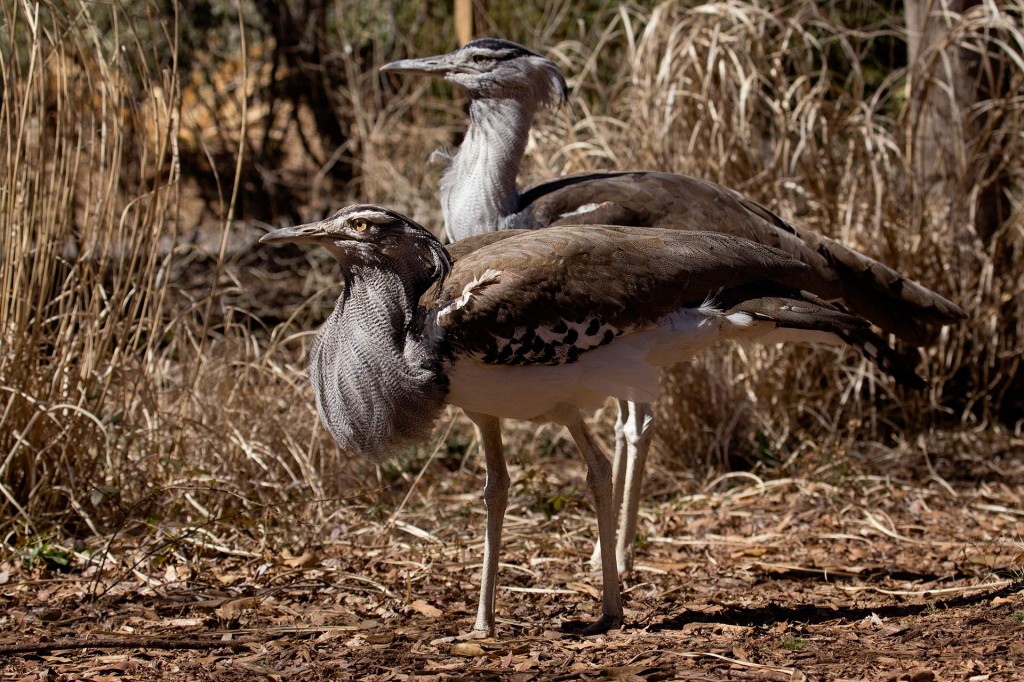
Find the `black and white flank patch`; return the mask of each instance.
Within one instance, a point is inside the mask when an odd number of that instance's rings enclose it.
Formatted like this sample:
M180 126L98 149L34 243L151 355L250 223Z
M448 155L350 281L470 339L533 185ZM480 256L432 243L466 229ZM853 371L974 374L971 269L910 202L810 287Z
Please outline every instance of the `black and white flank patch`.
M625 332L594 317L582 317L574 321L560 320L554 325L524 326L516 327L510 339L493 334L486 351L473 355L485 363L511 365L553 365L568 364L577 361L582 353L607 344Z

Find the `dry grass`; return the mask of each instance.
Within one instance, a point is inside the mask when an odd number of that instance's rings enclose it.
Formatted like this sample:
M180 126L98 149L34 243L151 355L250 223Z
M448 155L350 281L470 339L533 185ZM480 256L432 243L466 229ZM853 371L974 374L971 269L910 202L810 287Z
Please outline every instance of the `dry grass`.
M656 168L708 178L740 190L800 224L839 239L894 266L962 303L970 315L964 325L943 335L922 363L931 387L926 395L904 394L882 379L857 354L823 348L808 352L759 348L705 356L674 373L668 384L662 443L692 463L726 463L728 451L739 449L747 459L765 453L795 453L812 439L821 450L867 438L886 440L948 416L974 426L1021 419L1021 404L1007 399L1007 391L1022 387L1020 360L1024 344L1024 266L1019 257L1024 231L1024 163L1024 102L1019 95L1024 79L1024 3L978 6L921 56L926 68L872 73L872 50L906 36L901 24L842 26L833 7L807 2L770 6L727 0L690 9L669 1L650 10L624 5L582 40L558 43L554 50L572 81L577 110L563 111L537 135L533 164L545 174L599 168ZM943 87L942 67L952 44L979 56L981 79L991 95L954 113L966 122L957 146L962 156L943 202L937 202L931 181L917 180L911 145L932 89ZM997 233L984 236L976 222L981 190L999 182L1013 211Z
M319 459L334 449L318 428L300 367L310 336L295 332L310 325L300 306L289 324L267 331L252 323L259 310L226 256L243 226L229 222L233 176L223 179L220 224L204 227L213 237L193 242L179 236L196 228L182 221L180 146L180 84L173 22L153 7L111 5L108 13L92 3L4 4L2 141L0 236L0 304L3 341L0 363L0 484L3 534L11 547L36 542L58 529L74 536L110 533L149 520L201 527L245 513L258 515L269 504L299 504L295 517L317 519L322 501L342 488Z
M172 238L177 170L173 160L174 99L158 97L159 87L173 94L175 73L152 71L130 19L115 12L110 20L115 34L104 37L90 21L87 5L4 4L3 164L0 168L2 203L0 239L0 316L3 320L3 351L0 361L3 395L0 417L0 491L17 529L47 528L51 511L59 518L73 516L93 528L90 496L99 495L125 467L120 446L147 421L156 431L166 427L153 405L152 370L169 329L165 311L170 259L158 251L160 237ZM144 26L150 34L157 34L167 26ZM114 45L123 42L127 49L119 56ZM146 86L138 92L133 85L138 78Z
M270 526L300 545L316 538L341 499L363 491L366 514L378 519L399 503L436 444L426 444L402 464L379 469L341 458L318 422L301 368L312 336L335 291L331 265L320 253L263 262L241 217L271 221L276 215L245 215L246 201L263 190L240 177L301 185L310 202L293 210L311 218L349 198L385 202L439 228L435 177L423 164L431 148L456 141L464 113L445 87L407 81L394 93L375 68L398 55L449 50L442 18L421 17L406 46L368 38L337 18L325 64L346 74L334 104L350 135L338 149L321 148L308 134L312 114L307 103L269 113L266 93L286 72L267 67L273 53L262 40L195 63L205 78L177 69L176 20L143 3L106 5L51 0L38 5L4 3L0 185L0 487L3 530L9 546L29 545L57 529L74 536L146 530L170 539L212 532L221 544L258 544ZM979 433L1005 415L1024 340L1021 191L1024 160L1021 98L1024 4L1018 1L957 23L949 38L1009 68L1010 95L973 105L964 115L991 124L963 144L972 169L999 167L1016 211L1000 232L984 238L974 231L971 196L937 212L915 177L910 151L915 124L905 71L878 75L862 69L879 40L903 41L899 25L847 26L811 1L772 6L726 1L687 11L676 2L649 8L624 4L575 23L570 3L552 3L532 35L514 8L481 18L495 32L551 52L570 77L574 106L541 117L524 169L524 181L592 168L655 168L704 176L741 190L786 216L851 243L949 294L969 308L969 324L943 336L924 361L933 389L925 396L903 396L854 354L834 349L740 349L699 359L667 380L661 445L666 454L680 456L699 474L739 458L763 467L827 475L847 462L833 454L916 437L941 418ZM291 150L281 174L245 165L248 154L271 139ZM351 164L355 178L341 195L310 155ZM181 158L217 169L213 201L199 204L194 172ZM437 454L452 466L468 466L466 424L456 422L452 447ZM560 446L556 432L523 428L511 440L527 449Z

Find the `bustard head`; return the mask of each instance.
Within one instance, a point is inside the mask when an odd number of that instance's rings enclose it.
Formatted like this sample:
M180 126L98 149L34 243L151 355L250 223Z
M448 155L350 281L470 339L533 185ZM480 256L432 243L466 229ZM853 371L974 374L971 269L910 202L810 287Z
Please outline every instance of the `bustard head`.
M354 205L342 209L323 221L275 230L261 237L263 243L300 242L325 246L339 262L345 285L334 310L322 326L310 353L309 375L322 421L343 450L377 460L391 455L397 448L426 439L445 403L448 387L437 338L424 334L424 309L420 299L430 286L450 272L451 260L438 240L426 229L399 213L373 205Z
M403 73L441 78L450 81L460 87L473 99L508 98L531 101L544 105L562 104L567 98L567 86L563 75L554 62L516 43L502 39L486 38L473 41L450 53L428 57L396 61L380 67L382 72Z
M329 217L319 222L277 229L260 238L261 243L314 243L324 246L338 261L346 272L365 266L386 268L408 276L424 287L447 274L450 268L450 259L440 243L427 229L400 213L374 205L359 204L342 208Z

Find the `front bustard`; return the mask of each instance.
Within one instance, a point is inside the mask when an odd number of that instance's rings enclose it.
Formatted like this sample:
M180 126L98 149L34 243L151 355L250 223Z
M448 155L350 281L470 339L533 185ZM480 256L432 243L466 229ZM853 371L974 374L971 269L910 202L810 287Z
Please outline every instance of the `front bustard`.
M276 230L262 237L264 242L304 242L323 245L338 259L345 288L314 349L310 375L323 420L344 452L376 459L426 436L446 402L461 407L480 428L485 455L487 524L481 592L474 633L493 635L498 558L509 483L498 420L503 416L566 425L585 460L597 513L603 586L601 617L579 629L592 634L617 627L624 621L616 560L616 515L611 467L583 419L608 398L649 401L657 396L659 368L680 362L723 340L771 341L778 336L851 343L862 349L885 343L867 330L865 321L784 283L808 266L775 249L722 234L606 226L563 226L540 231L509 231L466 239L448 252L427 230L400 214L370 204L345 208L320 223Z

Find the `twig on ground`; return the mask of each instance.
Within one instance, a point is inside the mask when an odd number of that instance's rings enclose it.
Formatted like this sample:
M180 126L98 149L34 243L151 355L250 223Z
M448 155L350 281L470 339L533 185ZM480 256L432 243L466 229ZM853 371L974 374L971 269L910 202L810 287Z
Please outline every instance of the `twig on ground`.
M230 640L218 638L196 638L186 639L136 636L126 637L108 637L78 637L45 642L41 641L4 644L0 644L0 657L25 654L43 654L61 650L142 648L171 650L190 649L223 648L237 649L253 643L265 641L271 637L259 637L253 636Z

